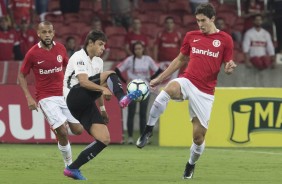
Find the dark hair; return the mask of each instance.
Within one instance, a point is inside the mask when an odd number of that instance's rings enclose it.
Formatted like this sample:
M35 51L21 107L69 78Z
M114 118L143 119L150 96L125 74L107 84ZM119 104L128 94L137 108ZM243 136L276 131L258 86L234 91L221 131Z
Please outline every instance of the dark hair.
M136 57L135 50L136 45L141 45L144 49L144 46L142 42L141 41L137 41L132 45L131 50L132 48L133 58L133 72L135 72L135 61ZM144 52L143 53L144 55Z
M84 48L86 49L87 46L90 39L93 42L97 42L95 41L100 40L106 42L107 40L107 38L105 34L103 34L105 33L99 30L93 30L89 32L84 42Z
M264 18L262 14L261 13L257 13L257 14L252 15L252 19L255 20L255 18L260 17L263 19Z
M75 37L71 36L69 36L66 38L66 42L68 42L72 39L75 40Z
M165 22L166 22L170 19L174 21L174 17L170 16L167 16L164 21Z
M198 5L195 12L195 15L202 14L211 19L212 17L216 15L216 12L214 6L210 3L203 3L199 5Z

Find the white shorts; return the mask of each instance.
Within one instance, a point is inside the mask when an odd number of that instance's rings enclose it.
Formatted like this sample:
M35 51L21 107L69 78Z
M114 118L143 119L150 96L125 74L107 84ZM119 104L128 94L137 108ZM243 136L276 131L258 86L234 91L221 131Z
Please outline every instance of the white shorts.
M171 81L175 81L179 83L181 87L181 92L183 96L183 100L189 100L189 111L191 119L192 120L196 116L199 120L202 126L208 129L208 126L210 118L212 108L214 100L214 95L212 95L202 92L187 79L185 78L176 78Z
M42 99L38 102L38 103L45 117L50 125L54 130L63 124L67 121L70 123L79 123L79 121L74 118L71 114L68 108L63 96L52 96L54 97L50 97Z

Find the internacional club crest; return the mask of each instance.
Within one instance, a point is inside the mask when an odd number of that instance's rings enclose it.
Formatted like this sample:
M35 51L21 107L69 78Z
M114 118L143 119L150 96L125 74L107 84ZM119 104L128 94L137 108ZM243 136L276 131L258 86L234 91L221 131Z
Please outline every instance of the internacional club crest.
M61 63L63 60L62 56L60 55L57 56L57 61Z
M212 44L213 44L214 47L219 47L221 44L222 43L218 40L214 40Z

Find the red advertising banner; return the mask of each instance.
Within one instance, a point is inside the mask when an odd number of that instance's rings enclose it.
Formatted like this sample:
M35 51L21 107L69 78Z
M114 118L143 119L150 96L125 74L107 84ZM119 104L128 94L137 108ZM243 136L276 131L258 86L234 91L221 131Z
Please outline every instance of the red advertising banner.
M44 118L43 114L39 111L29 111L27 104L26 99L20 87L16 85L0 85L0 141L3 143L56 143L55 136L51 130L49 125ZM122 116L121 110L119 106L115 97L114 97L109 101L105 101L105 105L110 119L108 126L110 132L111 138L111 143L122 143ZM83 134L78 136L74 135L70 135L69 138L71 143L89 143L93 141L93 139L85 130ZM30 87L31 94L34 94L34 88Z

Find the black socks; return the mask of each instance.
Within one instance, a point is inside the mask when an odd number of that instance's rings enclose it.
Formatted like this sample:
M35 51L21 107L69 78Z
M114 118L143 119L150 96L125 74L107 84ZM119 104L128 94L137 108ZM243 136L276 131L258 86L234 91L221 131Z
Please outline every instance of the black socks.
M70 165L69 166L70 169L78 169L83 165L92 159L100 153L107 145L106 145L98 140L96 140L96 141L87 146L85 150L82 151L74 162Z

